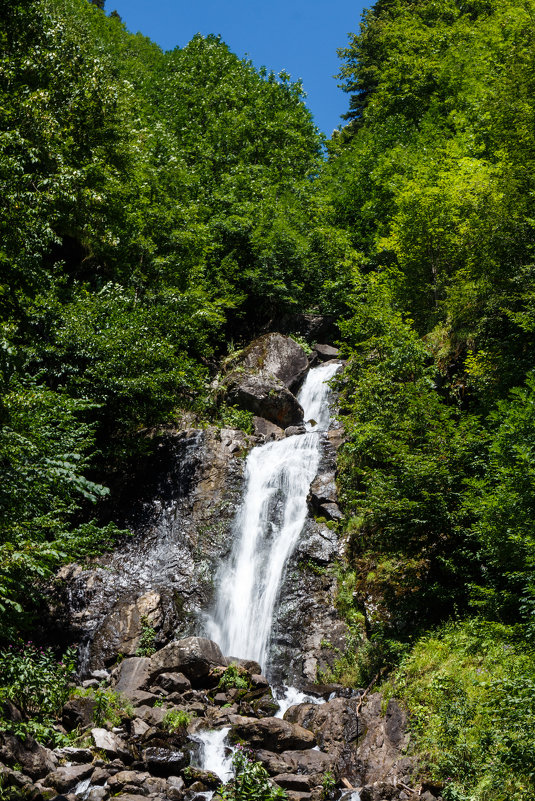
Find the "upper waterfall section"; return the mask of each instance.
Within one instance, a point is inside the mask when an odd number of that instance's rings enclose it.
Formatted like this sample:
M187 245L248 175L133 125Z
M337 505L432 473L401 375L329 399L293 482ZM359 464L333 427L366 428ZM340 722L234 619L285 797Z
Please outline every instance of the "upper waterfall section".
M306 433L291 436L254 448L247 458L245 493L235 522L234 547L228 561L220 570L215 608L207 626L209 636L219 643L225 654L256 660L265 668L267 663L273 615L281 582L288 559L297 544L307 516L307 497L311 483L317 472L320 457L321 435L328 427L330 416L328 403L329 391L328 382L340 367L338 363L327 363L309 371L298 397L306 422Z

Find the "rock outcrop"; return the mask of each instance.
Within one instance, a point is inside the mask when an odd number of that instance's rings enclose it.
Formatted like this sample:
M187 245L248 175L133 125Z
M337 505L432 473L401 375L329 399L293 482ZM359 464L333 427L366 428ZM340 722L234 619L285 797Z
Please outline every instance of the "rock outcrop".
M303 411L293 392L300 384L310 366L305 351L292 339L277 333L271 333L258 338L233 359L228 366L230 370L225 379L225 385L230 401L281 428L299 424L303 419Z

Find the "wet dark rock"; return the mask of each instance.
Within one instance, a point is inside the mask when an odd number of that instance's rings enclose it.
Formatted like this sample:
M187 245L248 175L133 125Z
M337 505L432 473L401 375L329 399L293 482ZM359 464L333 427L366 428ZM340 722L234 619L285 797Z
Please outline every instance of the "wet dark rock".
M261 668L258 662L248 659L234 657L232 656L226 658L226 664L230 665L233 664L238 666L242 668L246 671L251 675L257 675L261 673Z
M161 673L182 672L193 684L197 684L208 675L212 667L224 665L226 661L218 645L207 638L199 637L190 637L181 640L177 640L170 643L151 657L149 672L151 681L154 681Z
M404 739L407 728L407 722L406 715L398 703L395 699L390 699L387 706L384 729L387 736L391 743L395 746L399 746Z
M175 775L185 768L189 762L189 756L186 751L174 750L158 747L149 747L143 751L143 759L149 772L157 776L164 777Z
M269 682L266 677L259 673L253 673L251 676L251 684L253 688L260 688L267 689L269 686Z
M318 356L321 361L327 361L338 358L340 353L339 349L327 344L322 344L316 343L313 349Z
M264 418L282 429L299 424L303 419L303 411L291 390L298 387L309 367L307 358L303 349L291 339L275 332L259 338L252 343L230 363L231 372L225 378L225 384L230 400L259 417Z
M48 786L53 787L60 792L67 792L75 787L77 783L91 776L94 769L92 765L83 764L81 765L60 767L46 776L44 783Z
M315 739L311 732L298 725L276 718L252 719L236 716L232 722L231 738L245 741L253 748L259 748L271 751L282 751L290 749L300 749L315 746Z
M0 702L0 706L1 716L6 720L12 721L17 723L22 721L22 716L19 709L9 700L7 699Z
M328 520L335 521L339 521L343 519L343 515L337 503L324 503L320 505L320 506L318 511L320 515L325 517Z
M320 472L311 484L308 499L309 505L313 512L317 512L320 506L325 503L335 503L337 500L337 491L334 471L328 471L326 472Z
M62 712L62 725L69 731L78 728L82 729L92 724L94 718L95 702L94 698L80 696L82 697L76 697L68 701L64 706Z
M286 428L284 432L285 437L288 437L296 435L301 435L306 433L306 429L305 425L294 425Z
M155 647L161 647L172 638L194 635L201 610L209 606L213 592L212 577L228 550L232 524L243 486L244 461L242 457L251 440L241 431L211 427L201 431L172 429L153 435L153 452L139 467L139 476L128 476L122 500L115 500L114 521L134 531L134 536L125 539L113 553L99 557L98 564L86 569L78 565L65 566L57 575L53 612L58 630L69 631L73 640L81 640L81 668L85 676L112 664L120 653L135 653L142 617L147 613L150 624L156 631ZM225 443L229 437L240 445L238 452L231 452Z
M184 774L189 782L200 782L208 788L211 789L216 789L220 787L222 783L221 779L216 774L211 771L198 768L193 766L190 766L185 769Z
M162 673L157 677L156 682L165 690L170 693L173 692L183 693L191 689L191 681L182 673L178 672L176 673Z
M10 767L16 765L20 766L22 773L26 774L33 779L37 779L53 771L57 763L56 757L51 751L40 744L30 736L27 736L23 742L14 736L0 733L0 761Z

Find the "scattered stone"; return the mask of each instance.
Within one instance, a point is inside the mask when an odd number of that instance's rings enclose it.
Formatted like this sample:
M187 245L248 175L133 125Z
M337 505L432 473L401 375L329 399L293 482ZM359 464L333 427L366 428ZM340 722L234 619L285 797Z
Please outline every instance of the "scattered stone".
M280 786L287 790L302 792L309 792L312 784L310 777L303 775L299 775L287 773L282 774L278 774L273 777L273 781L275 782Z
M232 738L244 740L254 748L261 748L272 751L282 751L290 749L300 749L315 746L315 737L311 732L296 724L289 723L278 718L265 718L258 720L235 716L232 728Z
M63 759L70 762L78 764L81 763L88 763L93 761L93 754L89 748L79 748L71 746L67 746L61 748L55 749L54 753L58 759Z
M227 380L227 388L230 401L255 415L265 418L284 430L289 426L300 424L303 420L303 409L295 397L280 379L272 377L235 372Z
M132 736L137 737L142 737L149 731L150 727L145 721L140 718L135 718L131 723L131 732Z
M320 505L319 510L319 514L325 517L329 520L335 521L339 521L343 519L343 515L337 503L325 503Z
M120 771L108 779L108 785L114 794L127 785L141 786L150 776L150 773L146 772L140 772L129 770L123 770L125 771Z
M236 665L242 668L250 674L261 674L261 668L257 661L242 658L232 657L226 657L226 663L229 665Z
M284 431L285 438L296 435L301 435L306 433L306 429L305 425L293 425L287 427Z
M225 664L225 660L218 645L207 638L199 637L189 637L184 639L171 642L151 657L149 670L151 680L155 680L161 673L176 672L181 672L193 683L198 682L209 674L211 667Z
M82 765L65 766L57 768L55 771L47 775L44 781L46 785L56 788L60 792L67 792L75 787L77 783L91 776L94 770L93 765L82 764Z
M100 685L99 681L95 679L90 679L83 681L81 685L83 689L97 689Z
M89 791L85 801L103 801L109 797L106 787L98 786L100 787L92 787Z
M261 438L265 442L280 440L285 436L284 430L270 421L262 417L254 416L253 420L254 434L257 437Z
M340 353L339 349L329 345L323 344L315 344L314 349L318 356L321 361L327 361L338 358Z
M163 707L149 707L144 705L136 708L136 713L139 719L140 719L151 726L159 726L162 722L167 713L167 709Z
M122 739L115 734L103 728L95 728L90 731L96 748L105 752L108 756L124 758L130 756L126 745Z
M191 689L192 686L190 681L183 673L177 672L179 673L163 673L158 676L156 680L159 685L165 690L170 693L173 692L183 693Z
M151 662L150 658L144 657L131 657L122 661L114 674L114 689L131 699L133 693L143 690L148 683Z
M94 719L95 699L88 696L86 697L76 697L68 701L64 706L62 712L62 723L65 728L70 731L76 728L84 729L91 725Z
M22 773L28 775L33 779L37 779L49 773L55 769L58 760L53 753L28 735L25 739L24 743L14 736L0 733L0 761L11 767L15 765L20 766Z

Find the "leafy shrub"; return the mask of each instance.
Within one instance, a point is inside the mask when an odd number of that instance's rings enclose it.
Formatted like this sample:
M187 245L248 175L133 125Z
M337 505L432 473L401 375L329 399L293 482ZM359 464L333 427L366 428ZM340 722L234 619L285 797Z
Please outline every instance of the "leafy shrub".
M226 405L222 405L219 410L219 423L224 427L240 429L246 433L252 434L254 429L253 422L254 415L249 411L240 409L234 406Z
M249 753L243 748L238 746L233 757L233 764L236 776L220 790L220 794L224 801L276 801L288 798L285 791L271 782L268 773L260 763L254 761Z
M111 727L119 725L123 719L133 716L133 708L129 701L119 693L104 687L100 687L96 689L91 688L85 689L78 688L74 691L76 696L87 697L94 699L95 703L93 716L96 726L109 726Z
M147 657L155 653L156 648L155 645L155 641L156 631L150 624L147 617L143 616L141 619L142 629L138 647L136 651L136 656Z
M192 719L192 715L182 710L169 710L165 715L161 724L169 731L174 732L178 730L187 728Z
M432 779L445 783L444 798L453 801L467 797L476 801L521 801L535 796L535 746L532 738L535 727L535 664L533 648L519 637L519 628L477 621L447 626L437 633L421 638L402 662L397 675L389 681L389 688L404 699L412 715L417 749L425 757L426 769Z
M246 672L234 663L226 668L221 677L218 684L218 689L222 689L225 690L233 688L242 689L250 689L250 681Z
M57 660L52 650L40 648L29 642L20 648L10 647L0 653L0 701L10 701L20 710L23 719L21 723L0 719L0 730L20 735L30 734L40 741L50 744L62 742L64 738L53 728L69 695L69 683L75 671L76 651L73 647L67 650L61 661Z

